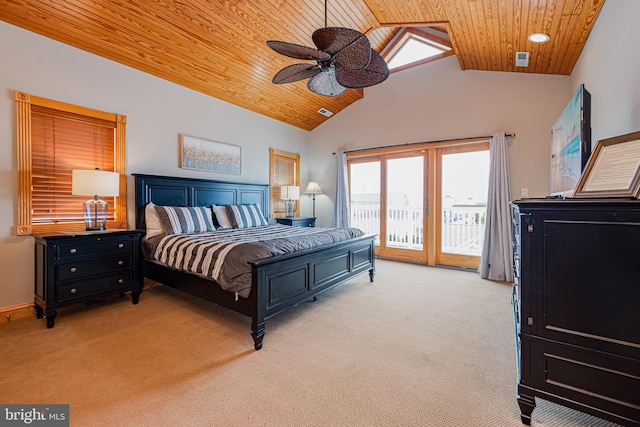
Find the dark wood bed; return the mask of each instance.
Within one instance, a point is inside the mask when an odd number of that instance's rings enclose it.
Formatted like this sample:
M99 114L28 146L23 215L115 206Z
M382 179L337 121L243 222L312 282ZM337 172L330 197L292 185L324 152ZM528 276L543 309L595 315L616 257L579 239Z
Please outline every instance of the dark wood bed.
M150 260L143 260L143 276L152 280L215 303L252 318L251 331L256 351L261 349L265 332L265 321L290 308L310 299L356 276L368 271L372 283L375 271L374 242L375 235L366 235L354 239L320 247L312 250L251 261L252 277L252 288L248 298L238 298L235 293L224 290L214 281L172 269ZM269 185L248 184L140 174L134 174L135 185L136 228L145 229L145 206L150 202L159 205L184 206L198 206L248 204L259 204L265 216L269 211Z

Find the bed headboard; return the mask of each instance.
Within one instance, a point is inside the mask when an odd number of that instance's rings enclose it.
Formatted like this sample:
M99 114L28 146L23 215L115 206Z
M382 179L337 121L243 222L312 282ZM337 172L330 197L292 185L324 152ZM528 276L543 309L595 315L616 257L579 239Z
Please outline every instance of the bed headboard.
M269 213L269 185L237 183L199 179L138 174L133 174L135 181L135 195L136 229L145 229L145 206L150 202L159 205L184 206L201 206L243 204L259 204L267 220Z

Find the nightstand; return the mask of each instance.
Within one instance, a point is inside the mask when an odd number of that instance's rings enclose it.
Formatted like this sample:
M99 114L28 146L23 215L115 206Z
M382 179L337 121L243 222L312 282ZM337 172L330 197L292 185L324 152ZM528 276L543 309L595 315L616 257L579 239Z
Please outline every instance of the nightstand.
M316 217L286 217L282 218L276 218L277 223L280 224L299 227L315 227L315 223Z
M34 302L37 318L46 317L47 328L53 328L59 306L95 300L107 295L118 294L123 297L125 292L130 291L133 304L137 304L142 290L143 280L141 273L140 242L143 232L139 230L105 230L107 231L61 233L35 236L35 293Z

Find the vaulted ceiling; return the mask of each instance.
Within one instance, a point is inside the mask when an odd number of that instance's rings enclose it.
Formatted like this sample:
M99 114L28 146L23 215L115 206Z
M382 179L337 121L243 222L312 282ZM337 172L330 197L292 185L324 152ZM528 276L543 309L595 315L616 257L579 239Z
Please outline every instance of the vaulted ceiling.
M279 40L312 46L311 33L325 25L325 3L321 0L0 0L0 19L15 25L303 129L312 130L328 118L318 113L321 108L337 113L364 96L362 90L350 89L338 97L324 97L308 91L305 81L280 85L271 84L271 79L278 70L299 61L279 55L266 46L266 40ZM450 38L461 69L567 75L571 73L605 0L328 0L327 25L354 28L366 34L378 53L401 26L431 26L446 32ZM544 44L533 44L526 37L533 32L548 33L552 39ZM530 52L529 68L515 67L515 52Z

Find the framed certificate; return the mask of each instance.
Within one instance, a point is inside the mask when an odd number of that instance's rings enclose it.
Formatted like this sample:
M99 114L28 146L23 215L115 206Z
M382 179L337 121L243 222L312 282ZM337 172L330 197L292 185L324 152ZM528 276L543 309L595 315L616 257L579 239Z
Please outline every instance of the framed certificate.
M632 133L598 141L594 150L582 174L575 190L574 197L604 197L637 198L640 192L640 132Z

